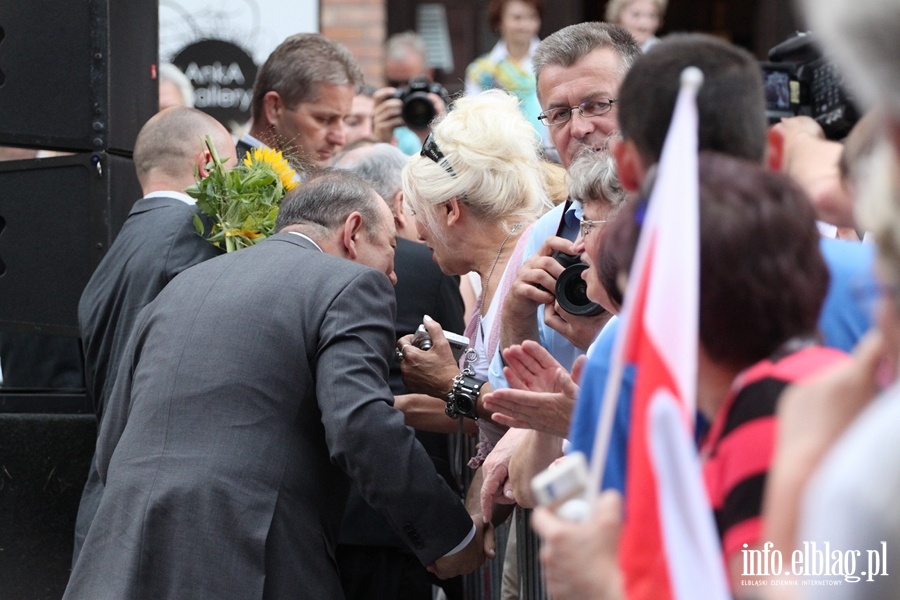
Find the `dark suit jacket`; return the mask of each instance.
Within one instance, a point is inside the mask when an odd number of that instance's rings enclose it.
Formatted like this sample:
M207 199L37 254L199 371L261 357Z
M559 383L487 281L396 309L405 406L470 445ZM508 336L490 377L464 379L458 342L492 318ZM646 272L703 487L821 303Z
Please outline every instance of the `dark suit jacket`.
M238 163L242 162L247 152L251 151L255 146L248 143L242 139L239 139L236 143L236 152L238 160Z
M85 360L85 381L99 420L111 390L118 363L139 312L178 274L191 266L218 255L219 251L196 232L193 222L197 209L176 198L155 197L137 200L120 232L83 291L78 308L78 315Z
M394 288L397 304L395 327L395 339L415 332L426 314L438 321L445 330L462 333L465 327L463 302L459 290L458 278L444 275L432 258L432 253L425 245L400 238L397 242L394 265L398 280ZM354 485L350 495L339 541L343 544L383 547L406 548L404 543L393 531L385 518L366 503ZM448 435L417 430L416 436L431 458L438 472L452 487L457 488L451 468ZM404 394L409 392L402 380L399 363L392 353L389 382L393 394Z
M430 460L389 400L386 363L394 347L392 288L387 278L374 270L318 251L308 240L292 234L278 234L256 246L204 262L176 277L142 313L123 359L98 439L97 462L105 490L66 591L66 598L343 598L333 553L351 477L367 500L384 511L424 565L437 559L463 540L473 526L459 499L433 470Z

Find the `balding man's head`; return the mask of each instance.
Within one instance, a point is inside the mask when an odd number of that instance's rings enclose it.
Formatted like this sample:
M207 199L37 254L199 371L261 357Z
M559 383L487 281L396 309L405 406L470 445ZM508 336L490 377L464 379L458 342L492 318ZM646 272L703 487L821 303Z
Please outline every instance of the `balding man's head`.
M174 107L162 111L150 119L138 133L133 158L138 178L145 194L151 188L181 191L194 182L195 164L203 168L206 136L211 137L220 157L228 168L234 167L237 162L233 141L227 130L214 118L198 110L184 107Z

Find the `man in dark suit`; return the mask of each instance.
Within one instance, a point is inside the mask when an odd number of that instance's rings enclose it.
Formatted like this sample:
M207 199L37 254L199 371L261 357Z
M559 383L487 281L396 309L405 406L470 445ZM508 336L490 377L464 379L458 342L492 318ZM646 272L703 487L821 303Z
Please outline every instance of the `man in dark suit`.
M120 360L139 313L174 277L187 268L220 254L216 248L197 233L192 220L199 212L193 199L183 191L194 183L195 172L204 177L210 156L203 140L209 135L226 166L235 166L236 158L232 140L226 129L212 117L191 108L173 107L156 114L142 128L136 140L133 158L144 197L136 202L118 235L86 286L79 301L78 314L84 357L86 386L99 422L111 392ZM92 464L86 482L76 521L73 563L77 558L101 492L96 464Z
M78 315L85 358L86 384L99 419L111 390L119 360L140 310L154 298L172 278L189 267L217 255L217 249L197 233L193 223L194 215L198 214L194 199L183 192L195 182L195 172L204 177L210 157L204 141L209 135L228 168L236 165L236 157L232 141L226 129L212 117L191 108L176 107L159 112L143 126L136 140L133 159L144 197L136 202L117 237L84 289L78 307Z
M394 288L397 304L395 338L414 333L426 314L440 322L445 330L459 333L464 330L463 307L458 278L444 275L432 258L431 251L423 244L416 241L415 226L403 207L401 173L408 156L391 144L362 142L339 155L332 166L355 173L371 184L391 209L398 236L395 257L395 270L398 280ZM390 527L384 516L367 504L354 485L351 491L340 534L337 558L346 600L377 600L385 597L400 600L432 600L432 583L427 572ZM437 470L451 486L462 493L451 468L450 441L447 434L416 429L416 436L431 458ZM392 392L397 395L410 393L403 382L397 357L392 355L389 382ZM450 600L461 598L462 589L461 577L439 583Z
M473 524L456 494L441 479L391 401L385 375L394 344L392 295L394 227L389 209L367 184L348 174L331 173L314 179L292 190L280 209L275 235L256 246L209 260L179 275L143 310L125 353L98 439L97 462L105 490L64 598L343 598L333 552L351 478L368 502L382 510L421 562L443 577L473 570L484 559L481 523Z
M237 145L238 156L243 157L247 151L255 147L266 146L282 151L287 157L297 159L299 169L324 169L346 143L344 120L350 113L356 90L363 85L363 75L355 59L346 47L317 34L304 33L290 36L275 49L260 69L254 83L251 107L252 121L249 132L240 139Z

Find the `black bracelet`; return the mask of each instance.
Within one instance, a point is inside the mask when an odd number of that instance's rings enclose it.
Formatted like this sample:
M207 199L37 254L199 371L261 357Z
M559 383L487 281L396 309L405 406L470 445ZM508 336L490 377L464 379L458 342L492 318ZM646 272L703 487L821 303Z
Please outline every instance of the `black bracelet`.
M460 373L453 379L453 383L450 391L447 395L445 411L448 416L452 418L465 417L477 420L477 399L480 393L481 387L488 382L480 380L464 374Z

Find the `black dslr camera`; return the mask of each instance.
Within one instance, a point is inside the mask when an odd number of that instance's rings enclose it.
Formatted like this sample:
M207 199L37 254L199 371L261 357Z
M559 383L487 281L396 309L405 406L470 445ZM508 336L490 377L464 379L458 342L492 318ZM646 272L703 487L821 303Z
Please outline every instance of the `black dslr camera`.
M402 116L407 126L411 129L425 129L437 114L433 103L428 96L429 93L434 93L441 97L445 104L449 109L450 99L449 94L445 88L438 83L429 81L426 77L417 77L410 80L407 88L398 88L393 97L401 99L403 103Z
M781 118L803 115L812 117L822 128L828 139L839 140L846 136L859 118L859 114L843 86L843 81L833 65L824 58L817 46L814 36L808 33L799 32L771 49L768 54L769 62L760 63L763 73L767 117L770 124L777 123Z
M603 307L587 298L587 285L581 276L587 265L581 261L581 256L568 254L561 251L555 251L551 256L565 268L557 279L555 294L558 304L568 313L579 316L592 316L600 314L604 311Z

